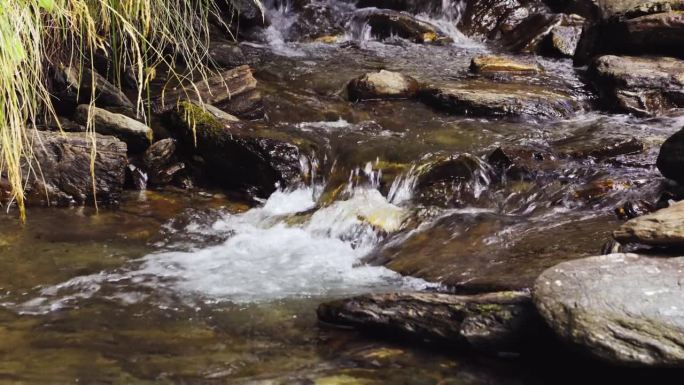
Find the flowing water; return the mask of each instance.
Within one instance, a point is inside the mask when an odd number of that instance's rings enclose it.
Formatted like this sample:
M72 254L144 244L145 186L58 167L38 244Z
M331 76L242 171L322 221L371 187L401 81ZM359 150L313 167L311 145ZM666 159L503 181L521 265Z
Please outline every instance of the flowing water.
M417 45L394 37L380 42L364 24L347 17L342 38L335 44L290 41L299 14L289 2L268 5L269 26L254 42L244 43L266 98L267 116L263 132L311 145L311 153L301 161L309 182L251 202L242 202L217 191L163 191L130 192L119 209L32 209L24 226L11 215L0 216L0 383L5 384L219 384L230 383L279 384L556 384L561 376L529 363L445 352L382 342L354 332L330 328L316 323L315 307L323 301L357 294L401 290L442 290L461 291L523 287L538 271L558 260L596 254L618 223L612 209L630 199L656 199L662 183L653 166L659 143L684 122L681 117L644 119L586 111L566 121L504 120L451 116L412 101L378 101L356 104L345 101L342 90L350 78L381 68L406 73L426 82L445 83L467 80L470 58L493 49L463 36L455 27L462 5L444 0L441 10L419 15L439 26L454 42L443 46ZM530 182L493 178L485 159L498 146L515 144L568 152L608 138L636 137L646 144L644 153L601 162L586 158L558 160L554 173ZM475 177L461 186L456 204L446 206L420 203L417 196L418 169L431 160L460 154L475 160ZM592 99L569 61L540 59L547 72L531 80L565 90L579 100ZM350 2L330 2L341 16L357 12ZM421 277L407 279L396 271Z

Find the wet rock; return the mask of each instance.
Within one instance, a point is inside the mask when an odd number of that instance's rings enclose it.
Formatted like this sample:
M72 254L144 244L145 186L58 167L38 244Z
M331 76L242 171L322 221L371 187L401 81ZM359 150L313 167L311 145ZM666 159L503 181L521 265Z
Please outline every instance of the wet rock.
M684 279L684 258L665 258L649 257L632 254L612 254L563 263L547 270L536 281L534 291L534 302L545 321L561 338L578 350L614 364L654 367L684 367L684 289L681 284Z
M459 24L459 29L469 36L473 36L493 40L498 39L510 33L521 23L531 15L546 11L547 7L542 2L533 0L474 0L466 2Z
M345 23L348 19L352 9L342 2L332 2L331 1L306 1L299 5L295 4L297 15L297 19L289 30L288 35L289 40L294 40L298 41L307 40L315 40L323 36L334 36L343 34L345 31Z
M429 23L422 21L407 13L384 9L365 9L356 12L353 18L353 22L358 25L366 25L370 26L372 34L382 39L397 36L418 43L432 43L444 39L438 32L437 27Z
M625 223L613 233L614 238L622 243L636 243L657 246L684 246L684 202L679 202L650 214L635 218Z
M44 131L54 131L77 132L86 132L86 127L71 120L61 116L56 118L50 115L45 122L36 124L37 129Z
M385 99L408 98L415 96L419 88L419 84L414 78L395 72L382 70L375 73L368 73L352 80L347 87L349 99L353 101L357 101L375 99Z
M127 162L127 148L125 143L112 136L95 135L97 151L94 161L95 186L90 174L92 139L84 133L66 133L33 131L28 134L33 135L33 170L40 170L40 174L31 173L27 179L26 198L29 205L53 205L62 206L74 204L83 204L96 200L103 203L116 203L120 197L124 185Z
M156 142L145 151L143 158L143 164L148 175L149 183L153 185L162 185L170 183L177 174L185 168L185 164L178 161L176 156L177 142L175 139L167 138Z
M602 100L609 109L631 113L641 116L648 116L657 115L675 107L684 107L684 72L680 71L684 64L684 60L664 57L636 57L607 55L597 58L590 71L601 94Z
M516 58L502 56L486 55L481 55L473 58L470 66L470 70L475 73L532 73L532 74L541 72L542 70L541 66L536 61L528 60L523 60Z
M661 147L657 162L657 166L662 175L677 182L682 185L684 185L684 129L682 129L666 140Z
M538 333L540 324L529 294L520 292L500 292L495 293L466 296L430 293L404 293L373 295L368 295L326 303L319 306L317 313L320 320L328 323L337 324L388 335L407 337L419 341L427 341L459 348L467 347L486 352L509 352L520 351L529 346L531 337Z
M616 216L620 219L627 220L642 216L650 213L655 211L655 206L649 202L642 200L638 200L634 201L630 201L626 202L620 206L615 209Z
M183 101L167 114L167 120L183 145L186 152L200 160L197 165L210 181L225 187L246 189L262 197L267 197L279 186L284 187L298 183L301 177L299 160L300 154L298 147L282 140L260 135L254 132L248 123L231 121L218 118L207 110L191 102Z
M587 27L582 35L575 60L577 64L586 64L595 56L607 54L617 54L640 55L647 54L683 57L681 48L684 43L684 2L680 0L668 1L653 1L635 0L633 1L609 1L597 3L599 7L599 16L592 24Z
M232 68L244 65L246 65L249 61L238 44L222 40L212 40L209 46L209 50L208 52L211 58L219 68Z
M643 152L644 148L644 143L633 137L625 138L607 138L594 141L583 141L579 143L556 143L556 147L561 155L580 159L593 158L597 160L603 160L623 155L637 154Z
M544 54L548 56L561 57L566 57L570 58L574 57L583 29L582 25L557 25L552 28L542 44L541 51Z
M600 202L612 192L625 190L631 186L630 182L617 181L610 179L600 179L588 183L577 189L573 193L573 198L584 201L590 204L595 204Z
M439 157L430 160L420 166L416 172L417 178L414 190L414 200L422 204L446 207L455 206L460 207L475 200L481 187L486 187L490 182L492 176L489 168L480 158L467 154L453 156Z
M573 55L577 46L584 21L582 17L575 15L537 13L528 17L502 38L502 44L509 49L515 52L532 53L540 53L558 56L569 56L562 51L572 51ZM553 38L555 35L555 43Z
M257 81L253 76L251 68L247 66L242 66L224 71L205 82L201 82L189 87L179 87L166 91L163 96L153 102L154 113L163 114L175 108L178 102L188 99L200 100L206 104L215 106L240 118L249 119L264 117L263 103L261 94L257 87Z
M153 133L151 128L143 123L123 115L110 112L103 109L86 105L79 105L76 111L75 120L79 123L85 125L87 124L89 114L92 115L94 129L98 133L105 135L112 135L127 143L130 152L141 152L151 145L153 138Z
M117 87L112 84L99 74L86 66L82 68L71 66L61 66L58 68L54 69L54 77L52 86L53 102L58 111L70 115L79 104L87 104L91 101L93 94L93 83L95 86L95 105L99 107L108 107L119 108L131 115L135 109L133 104L125 94Z
M270 24L264 13L260 2L256 2L252 0L232 0L229 2L219 2L217 4L225 19L224 23L231 25L236 16L239 19L238 28L249 28L257 26L265 26Z
M529 84L501 84L481 82L470 82L447 87L428 87L420 91L420 98L427 104L454 114L491 117L526 117L548 119L556 119L571 116L578 108L576 102L570 97L543 87Z
M547 151L532 148L518 147L499 147L492 152L488 158L488 163L502 175L514 180L533 180L546 171L556 169L558 165L556 164L554 155Z
M526 290L531 288L536 278L547 268L568 260L595 255L607 239L611 237L611 227L606 225L606 218L578 219L546 227L537 225L524 226L518 218L490 213L474 208L462 210L455 214L443 217L402 237L400 245L394 245L390 242L374 251L364 258L364 262L374 265L381 265L405 275L443 284L447 288L459 293L475 293L514 290ZM543 190L549 190L555 187L549 182ZM473 207L488 207L482 204ZM615 227L620 226L616 219Z

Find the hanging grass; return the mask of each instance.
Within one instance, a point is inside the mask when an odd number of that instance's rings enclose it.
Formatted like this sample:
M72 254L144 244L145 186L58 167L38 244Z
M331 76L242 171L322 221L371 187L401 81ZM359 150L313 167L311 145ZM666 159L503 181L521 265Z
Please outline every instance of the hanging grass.
M208 56L209 20L219 14L219 3L231 0L0 0L0 170L10 186L11 200L18 206L21 219L25 218L24 186L31 175L39 177L40 170L31 169L32 147L27 128L32 128L40 114L54 115L47 83L47 68L67 65L82 69L93 65L93 55L97 52L108 55L113 68L115 84L124 71L132 76L137 87L137 109L141 118L146 116L144 104L149 85L159 66L172 69L171 76L177 77L179 81L207 79L211 74ZM92 139L91 176L93 173L96 149L91 118L86 129ZM178 62L183 64L184 72L175 72ZM91 99L94 100L95 84L91 84ZM253 0L260 7L259 0Z

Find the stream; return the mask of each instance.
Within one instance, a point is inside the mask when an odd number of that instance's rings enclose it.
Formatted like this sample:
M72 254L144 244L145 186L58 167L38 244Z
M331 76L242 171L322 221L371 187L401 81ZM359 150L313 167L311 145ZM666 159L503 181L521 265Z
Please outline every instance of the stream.
M31 208L26 225L9 214L0 218L0 384L544 384L558 383L559 372L505 358L487 358L377 340L361 333L318 325L315 309L322 302L364 293L419 290L464 292L525 287L539 270L564 260L597 254L620 222L613 210L626 201L659 198L661 178L654 167L659 145L672 129L684 125L684 116L645 118L601 113L588 107L566 120L500 119L449 115L412 100L349 102L341 95L349 80L367 72L389 69L432 83L455 83L467 78L471 58L477 54L496 53L496 48L464 36L455 27L460 4L444 0L442 12L418 16L433 23L452 41L445 45L419 45L396 37L381 40L352 18L336 44L290 41L289 34L297 15L288 4L266 4L271 25L255 38L242 43L265 97L267 119L262 129L300 143L316 144L301 161L306 182L251 203L223 191L162 189L127 193L118 209L70 208ZM644 144L644 152L600 162L589 158L555 158L554 171L523 181L493 178L487 156L501 146L528 146L569 153L606 140L633 138ZM474 177L459 187L456 203L427 205L418 199L417 170L429 160L457 154L474 159ZM592 97L569 59L539 59L545 70L532 81L565 91L590 106ZM352 3L337 1L341 13L354 12ZM557 370L572 372L572 362ZM573 373L573 380L589 374Z

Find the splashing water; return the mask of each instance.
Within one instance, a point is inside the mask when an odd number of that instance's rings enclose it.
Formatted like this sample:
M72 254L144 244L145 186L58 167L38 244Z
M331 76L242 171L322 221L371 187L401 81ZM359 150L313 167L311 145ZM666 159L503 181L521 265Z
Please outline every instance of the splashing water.
M123 272L106 272L74 278L61 284L42 289L39 296L20 305L20 311L26 313L40 313L70 306L104 291L117 293L109 298L129 302L144 299L145 296L131 290L131 283L148 288L163 286L192 300L199 298L212 302L255 303L299 297L349 295L375 291L424 288L429 285L421 280L405 278L383 267L357 266L360 260L384 239L384 235L400 230L407 215L406 210L390 203L375 189L357 188L349 200L335 202L308 215L316 206L316 189L307 186L290 191L276 191L262 206L237 215L227 214L213 223L204 226L192 223L183 230L209 235L222 234L229 238L217 245L180 251L168 251L151 254L141 260L138 268Z

